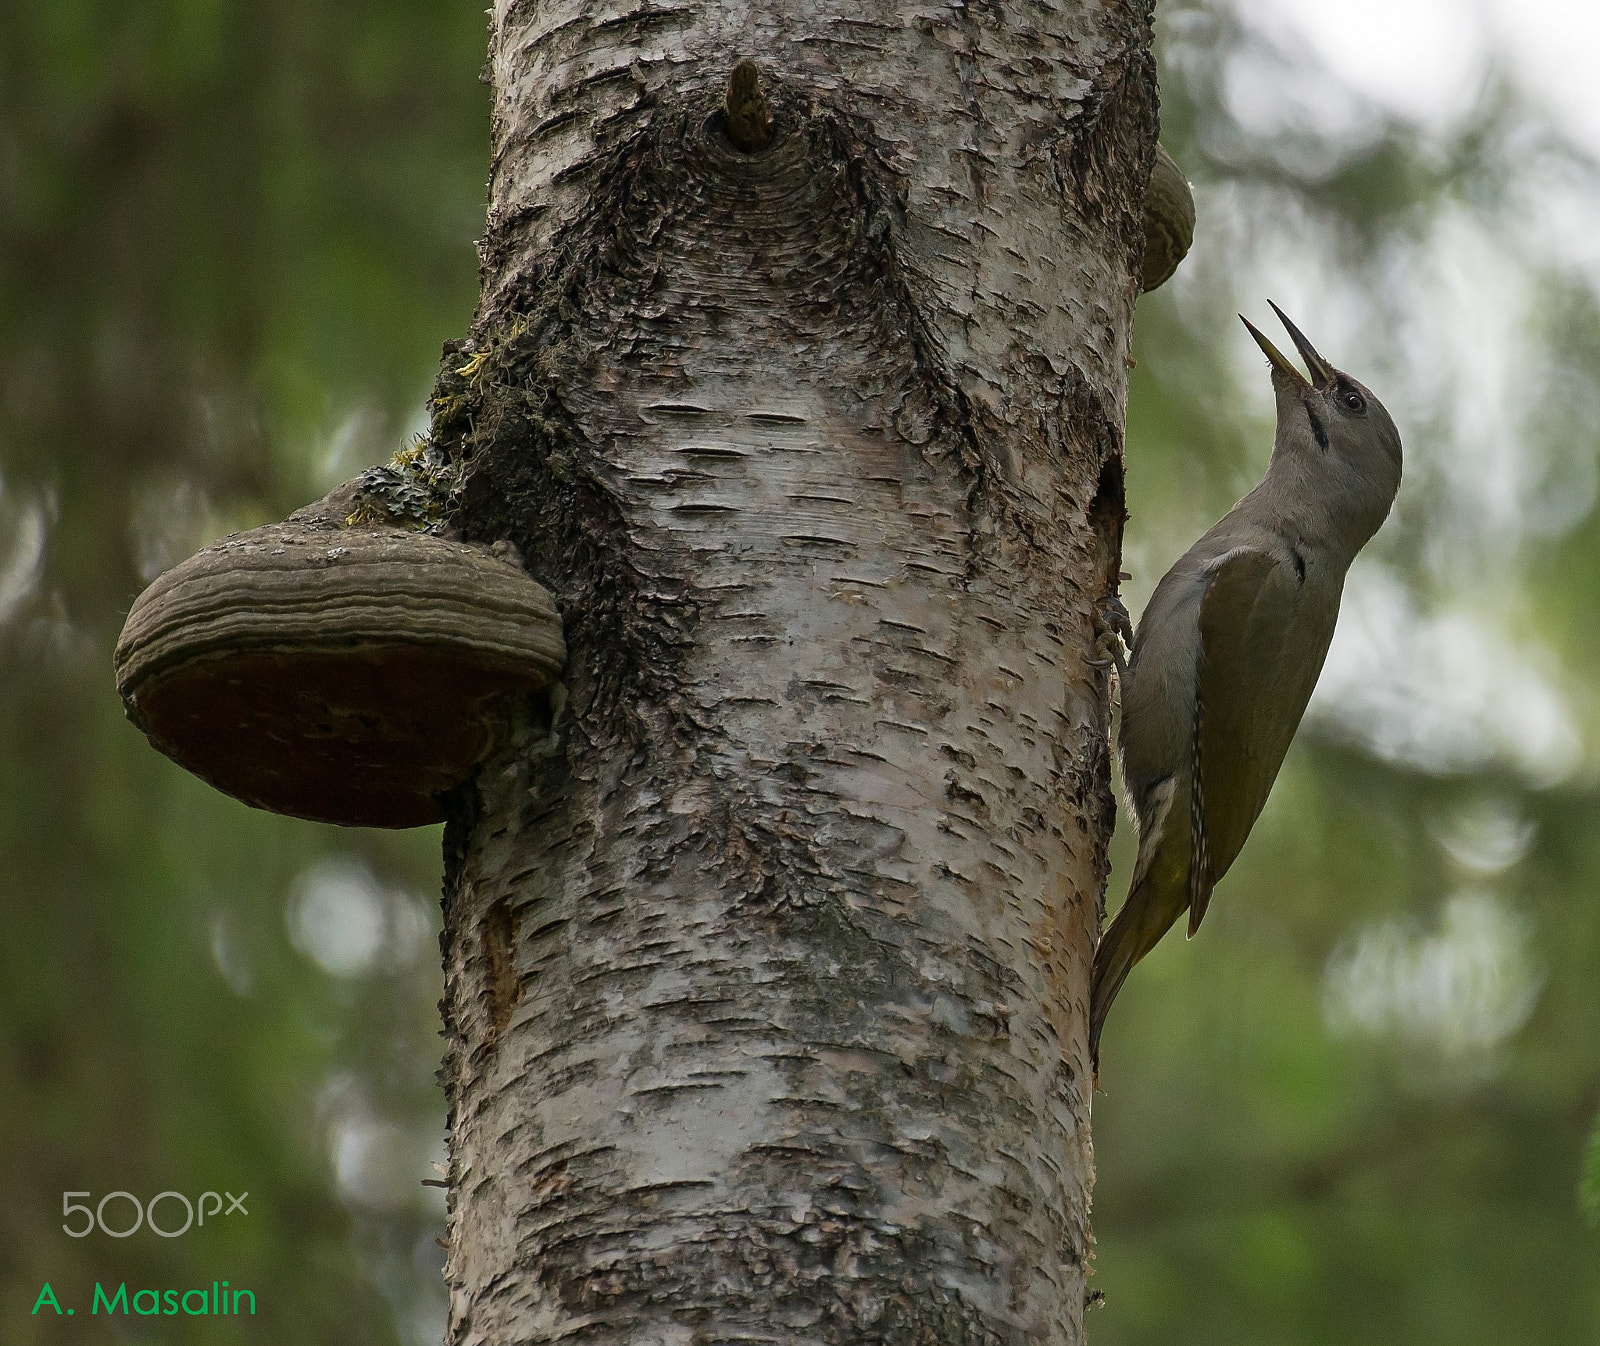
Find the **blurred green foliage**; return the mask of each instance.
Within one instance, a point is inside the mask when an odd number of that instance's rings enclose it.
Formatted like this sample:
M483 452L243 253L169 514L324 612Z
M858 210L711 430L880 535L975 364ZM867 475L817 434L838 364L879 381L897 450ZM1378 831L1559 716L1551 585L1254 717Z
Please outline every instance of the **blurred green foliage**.
M1371 385L1396 415L1406 441L1406 479L1394 515L1351 575L1340 634L1371 640L1376 658L1336 677L1340 646L1267 809L1193 943L1171 935L1134 974L1106 1028L1096 1112L1095 1279L1107 1302L1087 1319L1096 1346L1225 1343L1590 1343L1600 1341L1600 1241L1584 1210L1600 1214L1600 1139L1588 1139L1600 1098L1600 804L1593 767L1595 634L1600 628L1594 466L1600 447L1600 338L1594 269L1536 222L1543 202L1569 191L1600 208L1595 164L1493 69L1466 121L1430 130L1369 107L1346 138L1319 133L1303 60L1262 40L1226 5L1162 6L1163 140L1197 183L1197 249L1169 286L1140 301L1130 390L1127 559L1135 612L1165 567L1263 471L1273 432L1266 371L1233 318L1278 298L1331 360ZM1122 815L1107 903L1121 901L1134 846ZM1392 627L1375 620L1384 594L1407 596ZM1529 709L1544 698L1560 712L1555 729Z
M488 149L479 6L308 0L244 7L203 0L123 5L60 0L0 12L0 866L0 1342L78 1339L28 1312L45 1280L85 1313L93 1284L183 1288L222 1279L258 1291L260 1324L165 1319L142 1340L436 1342L443 1318L433 1172L443 1122L435 1068L437 833L348 833L266 816L219 796L155 755L120 715L109 655L126 606L148 578L221 532L277 518L400 446L420 417L442 342L468 327ZM1595 181L1594 166L1536 121L1515 88L1492 81L1469 118L1441 137L1374 114L1335 148L1315 126L1242 121L1228 83L1248 56L1260 81L1293 78L1221 4L1163 8L1164 139L1199 186L1197 252L1170 286L1141 302L1127 436L1134 608L1162 571L1261 471L1272 432L1264 369L1231 315L1262 312L1268 284L1331 358L1377 388L1407 435L1407 486L1346 611L1359 631L1362 594L1407 594L1402 633L1464 613L1542 683L1490 678L1468 710L1429 721L1429 684L1367 706L1359 676L1336 684L1297 745L1266 813L1193 944L1173 936L1135 974L1108 1025L1096 1116L1096 1344L1600 1342L1600 1142L1588 1140L1600 1094L1600 835L1592 751L1600 593L1600 514L1594 507L1600 329L1593 284L1524 229L1534 196ZM1497 329L1529 388L1491 404L1495 434L1452 412L1447 284L1426 279L1465 246L1466 303L1488 302L1485 257L1520 286ZM62 1192L250 1191L249 1211L173 1239L62 1234ZM1122 824L1110 900L1120 899L1132 840ZM1380 671L1417 660L1379 639Z
M56 1L0 7L0 762L0 894L6 933L0 960L0 1342L91 1339L89 1329L28 1315L44 1281L85 1321L94 1285L185 1289L224 1279L257 1292L260 1322L129 1318L118 1340L374 1343L439 1340L443 1318L440 1194L420 1185L443 1150L437 1067L437 830L402 835L344 832L259 814L216 794L161 759L123 719L110 680L110 650L130 601L150 576L221 533L277 518L397 448L420 417L442 341L467 329L477 292L473 241L482 227L488 125L482 5L316 0L241 6L216 0ZM360 912L382 919L384 944L366 975L333 976L291 944L285 904L329 856L350 857ZM218 1217L178 1238L63 1234L62 1192L126 1190L145 1200L167 1190L249 1192L248 1216ZM120 1199L105 1212L120 1228L133 1214ZM184 1217L170 1198L158 1216L169 1229Z

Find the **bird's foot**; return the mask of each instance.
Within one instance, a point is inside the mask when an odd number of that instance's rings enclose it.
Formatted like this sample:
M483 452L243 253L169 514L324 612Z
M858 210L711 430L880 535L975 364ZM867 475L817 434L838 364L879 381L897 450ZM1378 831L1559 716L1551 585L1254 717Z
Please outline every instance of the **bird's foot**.
M1097 602L1095 613L1095 622L1097 633L1096 647L1105 657L1088 659L1092 666L1102 668L1115 664L1120 684L1127 674L1124 646L1131 648L1133 641L1133 627L1128 613L1120 598L1113 594L1106 594Z
M1125 606L1117 594L1105 594L1099 601L1101 624L1114 632L1131 648L1134 636L1133 624Z

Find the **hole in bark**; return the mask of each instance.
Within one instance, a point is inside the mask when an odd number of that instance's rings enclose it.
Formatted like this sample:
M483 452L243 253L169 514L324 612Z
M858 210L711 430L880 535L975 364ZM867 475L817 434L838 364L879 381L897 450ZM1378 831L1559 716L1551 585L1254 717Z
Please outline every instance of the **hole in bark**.
M1120 453L1113 450L1106 455L1101 466L1095 495L1088 509L1088 520L1100 544L1109 579L1119 566L1123 527L1126 517L1123 463Z
M521 996L522 986L514 967L518 920L503 896L489 907L480 925L483 953L487 966L487 996L493 1036L497 1037L508 1025L513 1011Z

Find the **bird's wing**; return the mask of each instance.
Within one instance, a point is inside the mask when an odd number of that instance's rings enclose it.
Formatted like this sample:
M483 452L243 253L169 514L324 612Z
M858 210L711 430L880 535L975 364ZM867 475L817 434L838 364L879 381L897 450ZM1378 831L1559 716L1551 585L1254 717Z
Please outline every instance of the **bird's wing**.
M1312 658L1311 685L1322 662L1311 650L1299 648L1308 635L1302 629L1301 577L1293 563L1259 547L1238 547L1216 560L1200 606L1200 647L1193 732L1193 781L1190 798L1189 936L1199 928L1214 886L1236 858L1267 797L1310 695L1300 665Z

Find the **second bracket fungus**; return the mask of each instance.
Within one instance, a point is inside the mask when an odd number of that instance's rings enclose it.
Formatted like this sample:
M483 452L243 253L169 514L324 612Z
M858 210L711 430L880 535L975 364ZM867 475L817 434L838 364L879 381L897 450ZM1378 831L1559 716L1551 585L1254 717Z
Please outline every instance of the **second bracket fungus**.
M1193 190L1182 170L1166 149L1158 144L1144 204L1146 242L1142 260L1141 287L1143 292L1154 290L1170 278L1192 246L1196 218Z

